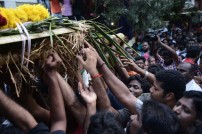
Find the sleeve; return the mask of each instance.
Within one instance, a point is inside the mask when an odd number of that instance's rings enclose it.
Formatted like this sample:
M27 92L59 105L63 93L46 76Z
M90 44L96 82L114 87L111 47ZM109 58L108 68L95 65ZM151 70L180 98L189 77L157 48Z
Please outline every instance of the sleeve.
M38 124L32 129L31 130L28 134L49 134L49 129L45 124L41 123Z
M138 114L141 115L142 105L143 107L143 102L139 99L138 98L135 104L135 107Z
M64 131L60 130L56 131L55 131L50 134L66 134Z

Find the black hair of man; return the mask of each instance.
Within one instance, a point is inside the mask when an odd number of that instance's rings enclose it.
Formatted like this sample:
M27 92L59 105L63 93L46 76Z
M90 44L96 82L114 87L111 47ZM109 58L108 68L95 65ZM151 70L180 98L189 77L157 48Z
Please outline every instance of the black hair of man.
M198 58L200 54L200 50L199 46L191 46L187 48L187 53L186 58Z
M172 58L172 54L167 50L163 48L162 48L160 52L161 54L161 56L167 56L171 58Z
M161 103L154 101L150 101L152 100L144 102L142 110L142 128L143 132L144 132L148 134L177 134L179 131L179 120L177 116L173 111L172 109L171 109L167 106Z
M201 73L200 70L199 66L195 64L191 64L191 67L189 73L190 71L190 75L191 73L193 77L195 76L199 76L198 75L197 73Z
M139 56L135 58L135 62L136 61L142 60L144 64L146 60L143 56Z
M92 116L90 120L91 120L89 126L87 134L125 134L125 133L124 129L120 126L115 118L115 117L112 113L106 112L99 112Z
M154 65L150 65L148 68L148 72L149 72L155 75L156 73L162 70L164 70L164 68L159 64L152 64Z
M155 77L157 81L161 83L161 87L164 91L164 96L169 93L172 92L174 94L175 98L176 102L177 101L182 97L184 92L185 92L186 86L185 78L183 76L180 72L173 70L162 70L155 74Z
M197 118L200 118L201 120L202 116L202 92L198 91L187 91L185 92L183 97L186 98L194 100L193 101L194 106L195 104L195 109L197 114Z
M151 88L151 84L145 79L141 78L139 75L136 75L132 76L127 79L127 84L126 82L127 86L131 81L136 80L139 82L143 91L143 93L149 93L149 89Z

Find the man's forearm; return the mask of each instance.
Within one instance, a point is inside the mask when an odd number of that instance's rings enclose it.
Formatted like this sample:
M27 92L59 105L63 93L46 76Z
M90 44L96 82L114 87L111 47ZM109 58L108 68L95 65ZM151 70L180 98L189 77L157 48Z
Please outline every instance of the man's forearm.
M64 104L65 102L66 107L68 107L72 113L73 113L79 124L83 124L83 123L85 119L86 111L86 107L80 103L80 102L77 98L73 90L69 84L65 81L59 73L57 73L57 76L60 88L64 99Z
M6 117L13 123L25 132L27 133L28 132L37 125L37 123L31 114L26 110L9 98L0 90L0 109L2 109Z
M97 103L99 110L105 110L103 111L110 110L111 108L111 106L110 101L107 95L106 90L103 85L103 84L100 78L94 78L92 79L94 92L97 94Z
M59 73L57 73L57 77L59 85L60 88L63 96L65 105L68 106L72 106L77 100L76 101L76 96L70 85L65 81Z
M104 78L106 83L112 92L123 105L131 111L129 112L136 114L136 109L134 107L135 104L134 103L136 102L137 98L131 94L129 90L124 83L119 80L110 70L106 65L106 64L101 63L103 62L102 60L98 60L98 65L102 65L102 67L98 70L103 74L103 78Z
M53 132L59 130L67 131L66 130L66 115L64 105L64 103L61 91L59 87L57 76L57 72L53 71L54 72L48 72L49 82L49 88L50 102L50 106L51 122L51 130L49 131Z
M85 120L83 127L84 127L84 133L87 134L87 131L90 123L90 119L92 115L96 114L96 103L92 104L87 104L87 108Z

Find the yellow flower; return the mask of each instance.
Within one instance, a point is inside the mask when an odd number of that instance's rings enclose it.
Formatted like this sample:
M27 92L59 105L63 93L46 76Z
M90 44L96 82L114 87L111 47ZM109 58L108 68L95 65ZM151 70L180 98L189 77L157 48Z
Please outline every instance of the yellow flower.
M28 21L37 22L45 19L49 17L49 13L47 9L43 6L39 4L37 5L33 5L25 4L20 6L15 9L11 8L10 9L4 8L0 8L0 14L4 17L5 17L7 21L7 25L0 27L0 29L13 28L17 27L16 26L16 22L21 22L23 23Z
M18 7L18 8L25 11L28 17L28 21L36 22L39 21L43 20L49 17L49 14L47 9L43 6L39 4L37 5L32 5L27 4L23 5Z
M49 17L50 16L48 10L49 9L47 9L43 6L39 4L34 6L36 7L35 8L38 12L39 14L40 12L39 17L40 15L40 20L43 20Z
M28 16L25 11L19 8L16 8L14 11L16 17L19 18L22 23L29 21L28 20Z
M0 11L2 15L6 18L8 22L7 21L7 25L3 26L1 29L9 28L13 28L16 27L16 22L20 22L20 21L15 15L13 11L15 9L9 8L11 9L0 8Z

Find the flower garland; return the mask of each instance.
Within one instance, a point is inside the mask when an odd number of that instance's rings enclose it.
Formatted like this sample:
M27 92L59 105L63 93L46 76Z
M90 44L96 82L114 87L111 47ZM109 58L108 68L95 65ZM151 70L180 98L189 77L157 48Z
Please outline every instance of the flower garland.
M16 22L22 22L22 23L30 21L33 22L37 22L45 19L49 17L50 16L48 10L43 6L39 4L35 5L24 4L14 9L15 8L8 8L10 9L4 8L0 8L0 29L15 28L16 26Z

